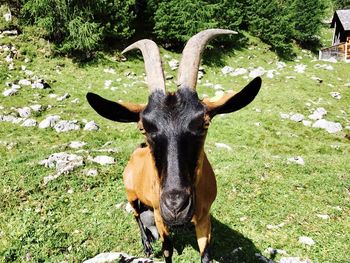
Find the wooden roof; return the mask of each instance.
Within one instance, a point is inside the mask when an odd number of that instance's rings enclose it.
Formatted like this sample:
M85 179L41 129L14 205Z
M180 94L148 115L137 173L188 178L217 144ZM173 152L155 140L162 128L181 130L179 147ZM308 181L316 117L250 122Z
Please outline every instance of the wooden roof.
M333 17L331 25L331 29L332 28L335 26L336 18L337 16L339 19L339 20L343 27L345 31L350 31L350 9L343 9L341 10L336 10Z

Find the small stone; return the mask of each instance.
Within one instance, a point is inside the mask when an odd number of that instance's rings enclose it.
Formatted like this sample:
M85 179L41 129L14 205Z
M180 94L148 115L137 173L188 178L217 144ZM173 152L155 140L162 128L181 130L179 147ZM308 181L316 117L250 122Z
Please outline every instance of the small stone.
M295 122L300 122L305 119L304 115L297 113L295 114L294 114L290 117L290 121L291 120Z
M174 78L174 76L172 75L166 75L165 78L166 80L170 80Z
M76 98L72 100L71 103L76 104L80 103L80 102L79 98Z
M78 149L83 147L87 144L86 142L76 141L72 141L71 143L70 141L69 147L74 149Z
M293 157L289 158L286 160L291 163L294 163L300 165L305 165L305 163L302 157L298 156Z
M18 94L18 89L12 88L4 90L2 94L4 94L2 95L6 97L8 96L12 96Z
M86 171L86 176L95 177L99 174L98 173L97 169L90 169Z
M79 130L80 129L80 125L79 125L77 120L62 120L57 122L54 126L55 131L58 132L66 132L75 130Z
M312 123L312 122L307 120L303 120L302 122L304 126L309 127L311 127Z
M319 128L324 129L329 133L334 133L342 131L342 125L339 123L337 123L325 120L326 119L319 119L321 120L317 120L312 126L314 128Z
M26 119L22 124L21 126L26 127L33 127L37 125L37 121L33 119Z
M294 67L294 71L298 73L304 73L306 69L307 66L303 64L298 64Z
M290 115L285 113L280 113L280 117L283 119L290 119Z
M330 216L327 214L317 214L317 217L322 218L320 219L326 220L330 219Z
M233 72L233 68L229 66L226 66L221 69L222 74L224 74L225 75Z
M317 81L319 83L323 83L323 79L322 79L318 77L313 76L312 78L311 76L311 79Z
M339 100L340 98L341 100L341 94L338 92L331 92L330 95L334 98Z
M134 211L133 207L129 204L131 203L127 203L125 206L125 211L128 213L133 213Z
M327 112L324 108L320 107L316 109L313 113L314 114L309 115L308 118L314 120L318 120L323 118L327 113Z
M302 260L298 257L282 257L279 262L280 263L312 263L312 261L307 259L308 260Z
M286 67L287 66L285 62L279 61L276 63L277 69L282 69Z
M21 79L18 83L19 85L26 86L30 86L31 85L31 81L30 81L27 79Z
M179 65L179 61L175 59L173 59L169 61L168 64L170 66L171 70L175 70L177 69Z
M222 143L215 143L215 146L218 148L227 149L225 150L231 151L232 149L229 145Z
M88 121L84 127L84 130L89 131L95 131L99 130L99 126L93 121L89 121L89 123Z
M60 97L57 98L57 101L62 101L70 97L70 94L68 93L66 93Z
M272 248L273 247L269 247L264 251L267 253L271 255L276 255L278 254L283 255L287 255L287 252L285 250Z
M253 78L257 78L256 77L264 75L266 72L264 68L260 67L259 67L255 69L254 69L249 73L249 77Z
M104 69L104 71L105 73L116 74L115 70L111 68L106 68L108 69Z
M232 71L230 75L232 76L236 76L243 75L248 73L248 70L244 68L239 68L235 69L233 72Z
M55 124L60 120L60 116L56 115L51 115L47 116L44 120L39 123L39 128L43 129L45 128L54 127Z
M101 165L108 165L113 164L115 163L115 159L113 157L101 155L99 156L97 156L93 158L90 157L89 160L93 162L97 163Z
M31 116L31 108L27 107L22 107L24 108L18 108L17 111L20 117L25 118L27 118Z
M35 112L40 112L44 111L44 107L43 106L39 104L35 104L35 105L28 106Z
M40 82L35 82L31 84L31 87L34 89L44 89L44 84Z
M313 239L309 237L305 236L301 236L300 238L299 236L299 242L306 245L313 246L315 243Z

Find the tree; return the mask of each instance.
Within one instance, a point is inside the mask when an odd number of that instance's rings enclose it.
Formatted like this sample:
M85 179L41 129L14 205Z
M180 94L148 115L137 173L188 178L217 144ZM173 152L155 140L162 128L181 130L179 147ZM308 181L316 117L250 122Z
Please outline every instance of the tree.
M116 38L120 39L132 36L134 31L130 28L134 17L132 10L136 0L87 0L83 1L77 0L25 0L24 5L21 11L22 15L22 22L36 25L44 30L44 36L55 43L60 51L66 53L73 53L77 52L85 54L100 48L107 39L112 38Z
M307 0L309 1L301 0L294 0L291 6L291 19L294 25L294 39L300 43L305 44L314 43L318 41L317 35L318 35L321 29L322 25L322 20L325 15L326 5L324 0Z

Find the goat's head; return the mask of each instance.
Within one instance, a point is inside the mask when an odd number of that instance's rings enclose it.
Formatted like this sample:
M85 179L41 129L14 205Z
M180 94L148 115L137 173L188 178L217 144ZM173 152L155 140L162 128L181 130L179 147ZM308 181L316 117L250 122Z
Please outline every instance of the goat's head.
M158 177L160 189L160 209L163 220L169 225L179 225L190 221L194 213L195 195L195 187L201 175L201 168L204 156L203 148L205 139L210 121L216 114L229 113L241 109L252 101L259 91L261 84L261 79L257 78L251 81L240 93L227 95L216 101L204 100L199 99L196 90L197 75L201 56L207 42L217 35L236 33L230 30L210 29L201 32L191 38L188 42L183 51L178 73L178 90L173 93L165 92L165 83L159 51L157 46L152 40L141 40L126 48L123 52L135 49L141 49L144 58L145 68L150 94L147 105L127 103L118 103L107 100L93 93L87 93L87 99L91 106L101 115L111 120L122 122L138 122L140 130L144 135L152 154Z

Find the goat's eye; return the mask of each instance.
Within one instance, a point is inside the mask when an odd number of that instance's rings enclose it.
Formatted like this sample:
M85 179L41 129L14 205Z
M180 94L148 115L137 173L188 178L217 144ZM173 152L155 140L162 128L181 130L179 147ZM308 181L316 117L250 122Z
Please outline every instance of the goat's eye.
M158 131L158 129L156 125L148 121L143 120L143 126L144 130L148 133L154 133Z
M191 121L188 127L190 131L195 132L202 131L207 128L205 125L203 118L197 118L199 119L195 119Z

